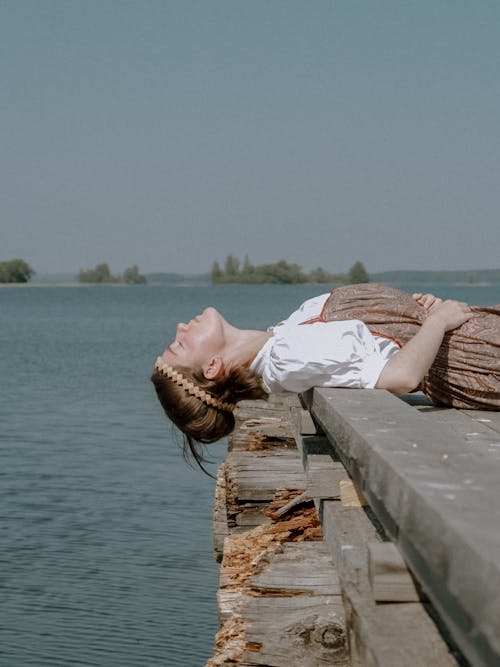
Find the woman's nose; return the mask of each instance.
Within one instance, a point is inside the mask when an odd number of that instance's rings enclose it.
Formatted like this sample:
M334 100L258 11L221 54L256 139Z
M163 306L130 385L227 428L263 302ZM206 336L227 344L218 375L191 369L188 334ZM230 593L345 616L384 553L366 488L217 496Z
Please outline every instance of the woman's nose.
M178 333L181 332L181 333L187 330L188 327L187 326L185 323L180 322L177 327L177 331Z

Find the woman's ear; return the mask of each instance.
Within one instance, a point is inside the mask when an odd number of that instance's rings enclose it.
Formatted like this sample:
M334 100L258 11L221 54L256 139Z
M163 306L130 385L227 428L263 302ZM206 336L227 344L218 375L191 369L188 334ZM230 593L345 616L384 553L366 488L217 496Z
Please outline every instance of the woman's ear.
M203 373L205 378L210 380L214 380L220 377L224 370L224 364L221 356L217 356L211 358L206 366L203 367Z

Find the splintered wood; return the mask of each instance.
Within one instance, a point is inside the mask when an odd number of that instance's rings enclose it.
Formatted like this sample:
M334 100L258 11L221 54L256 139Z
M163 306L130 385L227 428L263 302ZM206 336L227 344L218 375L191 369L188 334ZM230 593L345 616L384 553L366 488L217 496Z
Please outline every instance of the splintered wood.
M338 577L327 548L322 540L322 531L312 499L307 493L303 467L288 417L289 406L299 404L295 395L272 399L267 403L254 402L246 404L238 411L238 426L230 442L228 455L219 472L214 525L216 555L222 559L218 597L220 629L216 637L214 657L208 661L206 667L226 666L311 667L323 664L349 666L343 607Z

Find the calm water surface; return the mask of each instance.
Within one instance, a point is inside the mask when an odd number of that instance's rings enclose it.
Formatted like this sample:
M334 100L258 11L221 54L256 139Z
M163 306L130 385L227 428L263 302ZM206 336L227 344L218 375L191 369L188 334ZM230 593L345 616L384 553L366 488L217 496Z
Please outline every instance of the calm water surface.
M180 454L180 440L164 418L148 378L155 358L174 334L177 321L186 321L210 304L217 306L226 317L241 327L262 328L283 318L304 300L324 290L315 286L35 287L0 289L1 454L0 495L0 666L11 667L80 665L106 667L200 667L210 655L216 625L217 568L212 555L213 480L186 466ZM500 287L439 286L433 289L441 295L478 304L500 303ZM215 462L224 456L223 443L211 448ZM412 292L418 285L400 285Z

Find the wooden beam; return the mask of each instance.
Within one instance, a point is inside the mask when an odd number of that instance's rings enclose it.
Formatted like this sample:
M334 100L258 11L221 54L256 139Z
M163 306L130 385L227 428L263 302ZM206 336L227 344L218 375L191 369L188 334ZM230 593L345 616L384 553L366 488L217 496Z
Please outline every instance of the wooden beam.
M420 602L421 598L417 590L415 582L395 544L391 542L373 542L368 544L368 568L373 597L376 602Z
M412 602L376 604L372 591L368 568L368 545L380 543L380 536L363 508L344 508L339 501L324 501L323 528L326 542L329 546L336 564L346 607L346 621L350 637L353 664L362 667L450 667L458 667L458 663L432 621L423 604Z
M483 667L500 664L500 559L491 555L500 553L500 505L496 490L500 476L500 443L492 428L488 446L477 446L460 435L452 424L439 424L432 417L439 410L423 407L425 414L384 391L363 390L315 389L313 395L313 413L332 443L355 483L362 485L365 496L387 532L393 538L458 645L472 664Z
M349 479L344 479L339 482L340 499L342 506L345 507L359 508L367 505L367 502L361 490Z

